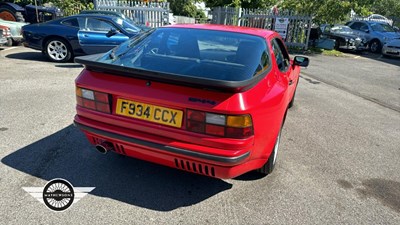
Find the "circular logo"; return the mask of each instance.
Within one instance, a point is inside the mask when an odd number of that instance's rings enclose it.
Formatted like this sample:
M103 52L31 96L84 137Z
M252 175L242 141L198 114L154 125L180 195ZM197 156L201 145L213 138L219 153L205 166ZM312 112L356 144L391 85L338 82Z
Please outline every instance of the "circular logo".
M52 210L57 211L61 211L65 210L71 206L73 202L74 198L74 193L73 186L67 181L63 179L55 179L50 181L46 184L46 185L43 190L43 199L46 206Z

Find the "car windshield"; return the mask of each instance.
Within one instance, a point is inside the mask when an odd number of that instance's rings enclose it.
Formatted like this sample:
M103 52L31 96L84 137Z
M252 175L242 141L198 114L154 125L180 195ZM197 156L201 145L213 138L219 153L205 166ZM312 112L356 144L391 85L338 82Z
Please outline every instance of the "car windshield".
M117 24L119 24L126 32L134 34L140 32L142 29L136 26L132 23L127 20L122 19L118 17L113 19Z
M133 38L107 53L97 61L104 63L145 70L177 75L228 81L241 81L250 79L254 76L259 75L269 68L270 61L265 40L261 37L239 33L199 29L171 28L165 27L146 32Z
M346 26L334 26L336 27L332 27L331 30L332 33L347 34L353 34L353 30L350 27Z
M371 26L374 31L383 32L395 32L395 31L390 25L386 24L376 23L372 23Z

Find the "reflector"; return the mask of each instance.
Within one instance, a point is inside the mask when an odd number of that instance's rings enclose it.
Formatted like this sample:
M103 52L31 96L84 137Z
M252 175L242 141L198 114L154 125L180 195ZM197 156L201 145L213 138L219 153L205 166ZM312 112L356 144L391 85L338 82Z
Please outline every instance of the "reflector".
M226 123L226 119L225 115L209 113L206 113L206 123L208 123L220 125L225 125Z
M90 90L82 89L81 88L82 92L82 97L86 99L93 100L95 100L94 96L94 92Z

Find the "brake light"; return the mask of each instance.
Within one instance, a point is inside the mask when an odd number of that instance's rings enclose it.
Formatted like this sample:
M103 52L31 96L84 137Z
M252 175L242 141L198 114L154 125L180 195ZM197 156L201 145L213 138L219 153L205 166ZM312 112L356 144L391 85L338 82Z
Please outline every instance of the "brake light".
M194 110L187 110L186 130L198 133L231 138L236 138L240 139L249 137L253 135L253 131L252 120L250 115L229 115L210 113Z
M76 90L77 105L90 109L106 113L111 113L110 100L110 95L106 93L100 92L95 91L87 89L77 87Z

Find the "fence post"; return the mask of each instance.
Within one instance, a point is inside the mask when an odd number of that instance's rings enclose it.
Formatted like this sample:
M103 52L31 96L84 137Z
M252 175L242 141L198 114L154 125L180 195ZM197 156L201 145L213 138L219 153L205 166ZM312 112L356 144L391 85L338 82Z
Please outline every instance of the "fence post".
M97 10L98 10L98 7L97 0L94 0L93 3L94 5L94 9Z

